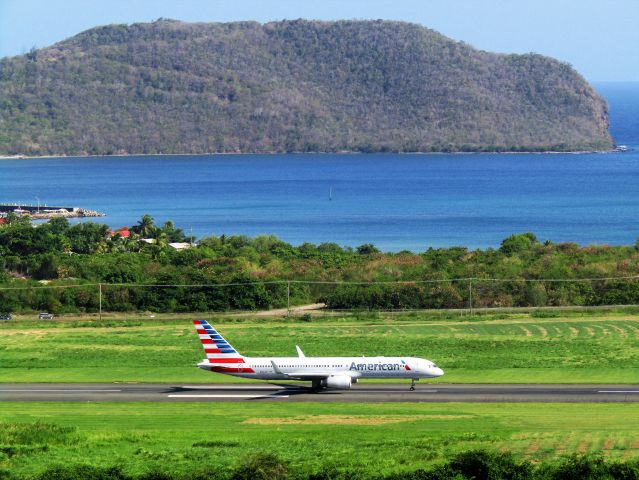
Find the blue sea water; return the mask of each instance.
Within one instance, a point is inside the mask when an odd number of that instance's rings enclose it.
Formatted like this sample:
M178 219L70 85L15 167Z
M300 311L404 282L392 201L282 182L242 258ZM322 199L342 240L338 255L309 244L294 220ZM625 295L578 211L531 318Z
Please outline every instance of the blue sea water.
M606 83L595 83L594 87L607 101L609 106L610 122L610 130L615 140L618 145L630 145L639 146L639 82L610 82Z
M0 161L0 202L46 203L50 205L78 206L105 212L108 216L98 220L115 227L131 225L147 212L159 223L169 219L188 233L201 237L213 234L273 234L293 244L331 242L352 246L370 242L387 251L409 250L422 251L430 247L461 245L473 248L497 247L511 233L533 231L541 240L572 241L582 244L633 244L639 236L639 149L624 153L586 154L496 154L362 155L244 155L27 159ZM639 147L639 84L597 84L597 89L610 101L611 129L617 143Z

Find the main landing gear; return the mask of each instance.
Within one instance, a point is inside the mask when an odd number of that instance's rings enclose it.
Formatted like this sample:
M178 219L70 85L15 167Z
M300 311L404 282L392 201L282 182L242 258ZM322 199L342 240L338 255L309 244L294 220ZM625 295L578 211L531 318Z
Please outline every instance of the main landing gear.
M415 391L415 383L418 379L413 378L412 380L411 378L411 382L410 391Z

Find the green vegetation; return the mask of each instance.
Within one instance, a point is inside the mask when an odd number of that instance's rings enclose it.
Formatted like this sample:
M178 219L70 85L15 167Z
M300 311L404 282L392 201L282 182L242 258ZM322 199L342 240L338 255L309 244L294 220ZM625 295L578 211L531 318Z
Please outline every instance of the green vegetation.
M131 238L111 237L106 226L90 223L71 226L63 219L36 226L11 215L0 229L0 309L14 312L14 320L0 322L0 382L236 382L244 380L204 372L193 366L204 356L187 311L271 308L286 305L286 284L265 282L281 279L367 281L448 280L442 283L354 285L291 284L292 305L322 300L333 306L386 308L466 306L470 287L475 307L634 303L639 296L635 279L562 282L528 282L523 279L633 276L639 272L639 250L635 247L582 247L572 244L540 243L533 234L512 235L497 250L433 249L420 253L383 254L369 244L351 250L332 244L291 246L273 237L212 237L200 240L198 247L178 252L167 246L169 241L189 241L175 225L156 226L148 215L132 228ZM286 403L275 401L226 404L182 403L2 403L0 410L0 478L120 480L253 479L490 479L639 478L639 408L634 404L358 404ZM346 314L267 317L250 314L204 315L243 353L253 355L293 354L297 343L310 355L372 354L391 355L402 353L433 359L446 370L445 383L635 383L639 373L639 306L603 310L530 309L528 313L441 311L394 314L367 311ZM140 288L139 284L213 284L255 282L226 288ZM63 313L54 321L34 321L33 308ZM98 291L92 284L103 282L103 319L97 319ZM449 281L473 276L473 283ZM151 245L138 239L153 238Z
M201 239L197 247L176 252L168 242L187 241L184 233L170 222L158 227L147 214L131 230L132 236L124 238L109 234L107 226L93 223L70 226L65 219L55 219L34 228L27 219L10 215L0 227L0 311L21 312L45 310L57 313L97 312L100 302L99 283L103 283L102 307L103 311L198 312L272 309L295 305L323 302L331 309L460 309L469 308L618 305L639 304L639 246L579 246L573 243L542 243L531 233L513 235L503 241L500 249L472 250L462 247L429 249L421 253L381 253L372 245L344 249L334 243L291 245L271 236L221 236ZM153 244L142 242L141 238L153 238Z
M634 404L554 404L551 409L545 404L319 404L270 402L266 403L177 403L166 404L129 403L3 403L0 415L0 476L22 478L40 474L42 479L63 479L186 478L219 479L264 478L399 479L419 469L441 472L438 477L417 476L413 478L453 478L455 472L478 478L558 479L571 478L637 478L637 458L639 454L639 408ZM599 455L610 462L605 464L595 458L556 458L576 453ZM491 476L477 475L482 468L494 472ZM492 453L508 450L512 455ZM259 476L260 470L271 475ZM610 476L600 476L610 470Z
M606 104L570 65L539 55L503 55L480 51L417 25L385 21L282 21L263 25L253 22L203 24L161 20L154 23L97 27L47 48L0 60L0 154L53 155L240 152L343 151L529 151L611 149Z
M318 356L363 355L413 355L434 360L445 369L446 375L436 382L468 383L636 383L639 376L639 316L636 310L631 314L619 311L591 314L569 314L548 318L523 314L472 316L420 314L393 316L315 318L311 321L288 319L208 318L242 354L257 356L295 355L294 345L299 344L308 355ZM27 321L0 322L0 381L9 382L240 382L244 380L195 369L195 364L203 358L203 352L189 317L181 319L142 320L134 317L125 320L37 322L32 317Z

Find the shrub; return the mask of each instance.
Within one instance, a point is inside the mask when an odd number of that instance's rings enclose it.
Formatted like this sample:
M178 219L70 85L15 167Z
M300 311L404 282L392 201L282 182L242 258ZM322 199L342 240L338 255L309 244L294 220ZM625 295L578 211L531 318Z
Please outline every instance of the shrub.
M277 455L262 452L253 455L249 458L233 472L232 480L272 480L285 479L288 475L288 470L286 465Z
M530 232L520 234L515 234L508 237L502 241L500 248L501 252L507 255L529 250L536 244L540 244L536 236Z
M87 465L73 465L69 466L63 465L49 467L34 478L37 480L130 480L130 477L124 475L119 467L114 467L104 468Z
M608 478L612 478L608 473L609 467L601 457L589 456L572 455L556 466L549 467L549 473L548 478L552 480L596 480ZM629 479L634 477L625 477Z
M531 464L525 461L521 463L517 463L511 453L495 453L482 450L463 452L454 457L449 464L452 471L462 475L466 478L472 478L476 480L521 480L531 478L532 471Z

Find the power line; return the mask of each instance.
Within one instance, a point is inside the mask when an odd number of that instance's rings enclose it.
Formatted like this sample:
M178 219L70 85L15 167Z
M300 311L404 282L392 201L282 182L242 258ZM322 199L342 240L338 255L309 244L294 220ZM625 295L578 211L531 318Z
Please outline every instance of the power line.
M219 288L241 286L280 285L292 284L313 285L354 285L358 286L379 285L409 285L466 282L478 283L483 282L506 283L558 283L610 281L633 280L639 280L639 275L628 275L630 276L606 277L564 278L557 279L537 278L497 278L475 277L465 277L446 279L407 280L385 281L328 281L306 280L280 280L245 282L220 283L208 284L168 284L124 283L94 283L59 285L39 285L16 287L12 286L0 287L0 290L36 290L57 289L78 288L105 287L150 288Z

